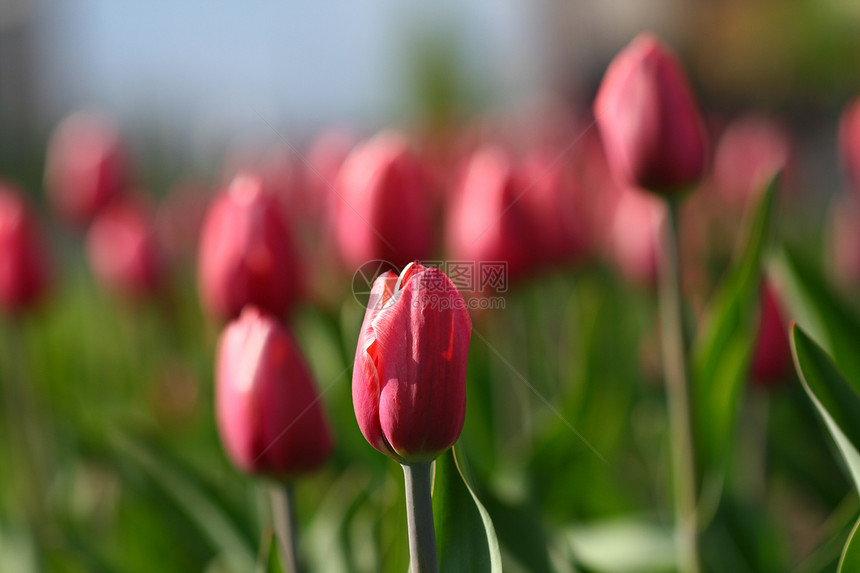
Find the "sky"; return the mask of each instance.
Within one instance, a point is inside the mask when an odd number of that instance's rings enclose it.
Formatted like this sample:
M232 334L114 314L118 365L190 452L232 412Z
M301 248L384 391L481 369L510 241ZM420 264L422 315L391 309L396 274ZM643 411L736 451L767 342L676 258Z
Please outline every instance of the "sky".
M434 30L456 30L468 77L510 97L517 97L540 80L536 36L528 3L516 0L440 0L433 2L386 0L341 1L247 0L41 0L37 13L40 106L48 116L59 116L80 105L96 106L131 121L156 121L178 131L212 131L252 129L263 119L304 129L339 122L383 124L403 110L405 67L409 61L406 47L417 37Z

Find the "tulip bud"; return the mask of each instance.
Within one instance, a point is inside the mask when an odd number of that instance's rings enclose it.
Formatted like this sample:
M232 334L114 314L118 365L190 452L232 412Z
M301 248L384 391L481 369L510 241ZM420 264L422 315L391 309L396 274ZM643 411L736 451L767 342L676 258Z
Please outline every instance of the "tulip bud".
M838 285L848 291L853 291L860 286L860 199L855 195L844 194L835 199L830 209L829 222L827 230L829 251L828 260L831 273Z
M412 463L435 459L456 441L461 431L465 414L465 378L471 323L464 299L450 280L441 270L412 263L398 276L389 271L377 278L372 288L368 306L359 337L353 372L352 391L356 417L363 435L374 448L400 462Z
M521 192L520 200L528 213L537 249L532 255L544 263L552 265L572 262L582 258L587 254L590 245L589 214L584 191L572 167L558 158L563 156L559 148L532 151L522 164L523 179L526 186Z
M526 189L526 183L504 150L494 146L487 146L477 150L469 160L452 201L447 228L448 251L453 260L507 262L509 277L521 276L537 259L541 250L533 243L534 235L524 203L519 200Z
M216 370L216 417L222 444L228 456L235 465L246 472L286 478L315 470L325 462L333 447L332 435L323 413L312 377L292 336L275 319L260 313L256 308L247 307L239 318L227 326L218 343Z
M624 184L671 196L678 195L702 178L706 165L707 145L702 117L681 66L673 54L655 37L649 34L642 34L616 56L606 72L594 104L594 113L614 175Z
M412 260L426 258L432 246L432 233L428 177L410 150L406 138L392 133L384 133L353 150L341 168L336 186L340 195L334 207L338 248L345 264L355 268L370 260L384 260L400 267Z
M48 146L46 162L46 186L51 199L62 214L77 223L88 223L97 212L123 191L126 181L126 166L119 133L109 120L94 114L76 113L64 120L54 132Z
M658 199L653 196L634 189L629 189L622 192L615 206L609 242L610 254L621 272L628 280L650 286L656 285L662 254L662 234L665 223L666 216L664 207Z
M218 317L228 319L238 316L244 306L254 305L271 314L281 316L292 306L300 290L300 272L292 238L281 207L275 197L265 191L260 177L245 174L237 176L226 191L216 198L206 216L200 240L198 273L199 287L203 304L207 311Z
M778 171L784 170L789 163L791 152L791 138L780 125L768 119L756 116L749 116L734 121L722 134L715 154L713 180L716 190L727 204L736 208L744 208L756 194L763 192L770 178Z
M88 232L87 239L87 253L92 271L106 288L131 299L141 299L154 294L161 285L163 274L163 258L157 242L153 217L143 204L130 199L123 199L110 204L97 215Z
M841 117L839 128L839 146L844 171L850 186L856 193L860 194L860 97L846 107Z
M35 222L27 204L17 189L0 182L0 305L7 311L15 312L33 305L44 293L48 285L48 271L46 254Z
M788 327L779 305L777 294L766 280L761 286L761 306L759 328L752 364L752 379L761 386L772 386L784 380L792 370L792 363L791 352L788 335Z

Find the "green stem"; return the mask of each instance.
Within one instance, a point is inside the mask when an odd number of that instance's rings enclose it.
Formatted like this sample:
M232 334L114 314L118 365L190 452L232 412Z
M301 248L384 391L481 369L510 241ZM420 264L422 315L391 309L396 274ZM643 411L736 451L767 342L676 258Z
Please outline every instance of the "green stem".
M411 573L439 573L432 507L431 489L432 477L432 461L413 464L402 464L405 479L408 531L411 562Z
M294 508L294 494L292 484L288 483L275 483L271 488L272 513L275 533L279 543L280 554L282 566L286 573L300 573L301 569L298 554L298 548L297 527Z
M666 379L675 509L676 537L679 571L683 573L698 573L700 569L698 559L698 527L696 513L696 475L687 372L677 239L679 226L677 206L672 200L667 200L667 221L660 277L660 312L662 331L663 366Z

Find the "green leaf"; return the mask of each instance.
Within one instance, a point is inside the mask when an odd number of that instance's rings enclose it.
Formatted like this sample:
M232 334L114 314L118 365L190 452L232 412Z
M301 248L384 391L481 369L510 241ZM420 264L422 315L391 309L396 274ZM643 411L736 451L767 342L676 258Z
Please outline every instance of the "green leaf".
M276 536L271 530L267 530L264 534L259 557L257 562L257 566L255 570L258 573L284 573L281 563L280 553Z
M440 571L468 571L472 573L502 573L501 555L493 524L487 511L478 499L463 472L464 464L456 449L452 448L436 460L433 497L434 515Z
M573 551L578 563L587 568L595 571L606 572L640 573L673 570L675 565L675 550L671 529L645 520L621 519L601 523L572 527L564 533Z
M803 386L825 423L830 433L834 439L847 466L856 488L860 491L860 455L855 444L860 444L860 395L844 378L824 350L810 338L796 324L791 327L791 343L796 367Z
M847 572L845 573L860 571L860 536L858 536L858 527L860 527L860 520L858 520L853 527L848 540L844 547L838 568L838 572Z
M197 487L193 480L174 467L166 460L159 457L144 446L124 437L113 438L118 450L123 458L135 464L163 489L185 513L209 541L214 550L222 554L230 569L236 573L242 573L253 570L255 562L254 554L237 526L201 488Z
M707 321L693 351L692 380L694 420L700 463L704 470L723 475L730 460L735 424L741 393L746 382L757 333L756 308L758 304L762 260L767 241L778 175L774 175L746 226L742 248L714 297L708 313Z
M776 259L773 266L793 319L815 338L833 358L850 383L860 391L860 354L857 350L857 346L860 342L860 319L852 308L838 297L827 284L819 270L808 264L786 248Z

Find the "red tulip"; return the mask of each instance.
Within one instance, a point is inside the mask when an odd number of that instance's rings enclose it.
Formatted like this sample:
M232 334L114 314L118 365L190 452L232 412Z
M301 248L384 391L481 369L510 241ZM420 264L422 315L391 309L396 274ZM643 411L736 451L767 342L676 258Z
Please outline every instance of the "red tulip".
M531 152L522 164L523 183L527 186L521 191L520 200L529 215L537 249L532 255L548 265L572 262L585 256L590 248L589 217L585 194L575 172L567 162L562 149L550 147Z
M781 382L791 372L792 366L791 352L788 335L788 327L781 311L776 293L771 285L766 281L761 286L761 309L758 335L752 363L752 377L755 382L761 385L768 386Z
M153 216L141 202L129 199L123 199L114 202L99 213L89 229L87 237L87 253L91 267L95 275L108 289L131 299L140 299L154 294L162 284L164 260L157 241Z
M791 153L791 138L779 124L765 118L756 116L748 116L734 121L722 134L715 154L713 180L716 190L722 197L726 203L733 207L742 208L757 194L763 191L770 178L778 171L783 170L788 166Z
M326 421L312 377L292 336L274 319L261 313L256 308L247 307L239 318L227 326L219 341L216 368L216 414L219 433L226 453L235 465L246 472L286 478L317 469L326 461L333 447L332 435Z
M649 34L641 34L613 60L604 77L594 104L594 113L614 175L624 184L668 195L676 195L702 179L706 164L707 145L702 117L681 66L673 54L655 37Z
M662 233L665 222L665 208L656 197L637 190L629 189L623 192L616 203L612 223L609 248L611 256L621 272L626 278L634 282L651 286L656 285L662 252Z
M36 303L44 293L48 285L48 269L46 256L41 238L29 207L18 190L0 182L0 304L5 310L13 312L22 310Z
M432 246L431 210L428 179L422 167L410 150L406 139L393 133L385 133L354 149L341 168L337 188L340 195L335 205L335 230L339 250L345 264L355 268L370 260L385 260L399 267L412 260L426 258Z
M506 152L499 147L486 146L475 151L467 164L448 213L447 242L449 255L453 260L466 261L507 262L509 278L519 276L535 262L540 254L540 249L536 245L525 203L521 200L527 184L520 171L516 169Z
M237 176L226 191L216 198L206 217L201 235L198 272L199 287L204 307L215 316L227 319L238 316L244 306L254 305L271 314L281 316L292 306L300 291L300 270L289 229L280 205L274 196L266 192L260 177L245 174Z
M828 227L829 242L828 247L830 252L828 258L831 272L838 284L847 290L853 290L860 286L860 201L854 194L838 196L834 201L830 211L830 219Z
M46 184L50 197L60 212L74 222L87 223L115 197L122 192L126 183L126 169L123 149L118 131L110 121L100 116L86 113L78 113L72 115L62 122L55 131L49 143L46 161Z
M401 462L431 461L450 447L459 437L465 417L465 377L471 322L464 300L448 277L441 270L412 263L398 276L389 271L377 278L371 290L370 299L359 338L353 372L352 393L357 421L364 436L375 449Z
M841 117L839 128L839 144L843 168L850 186L856 193L860 194L860 97L846 107Z

